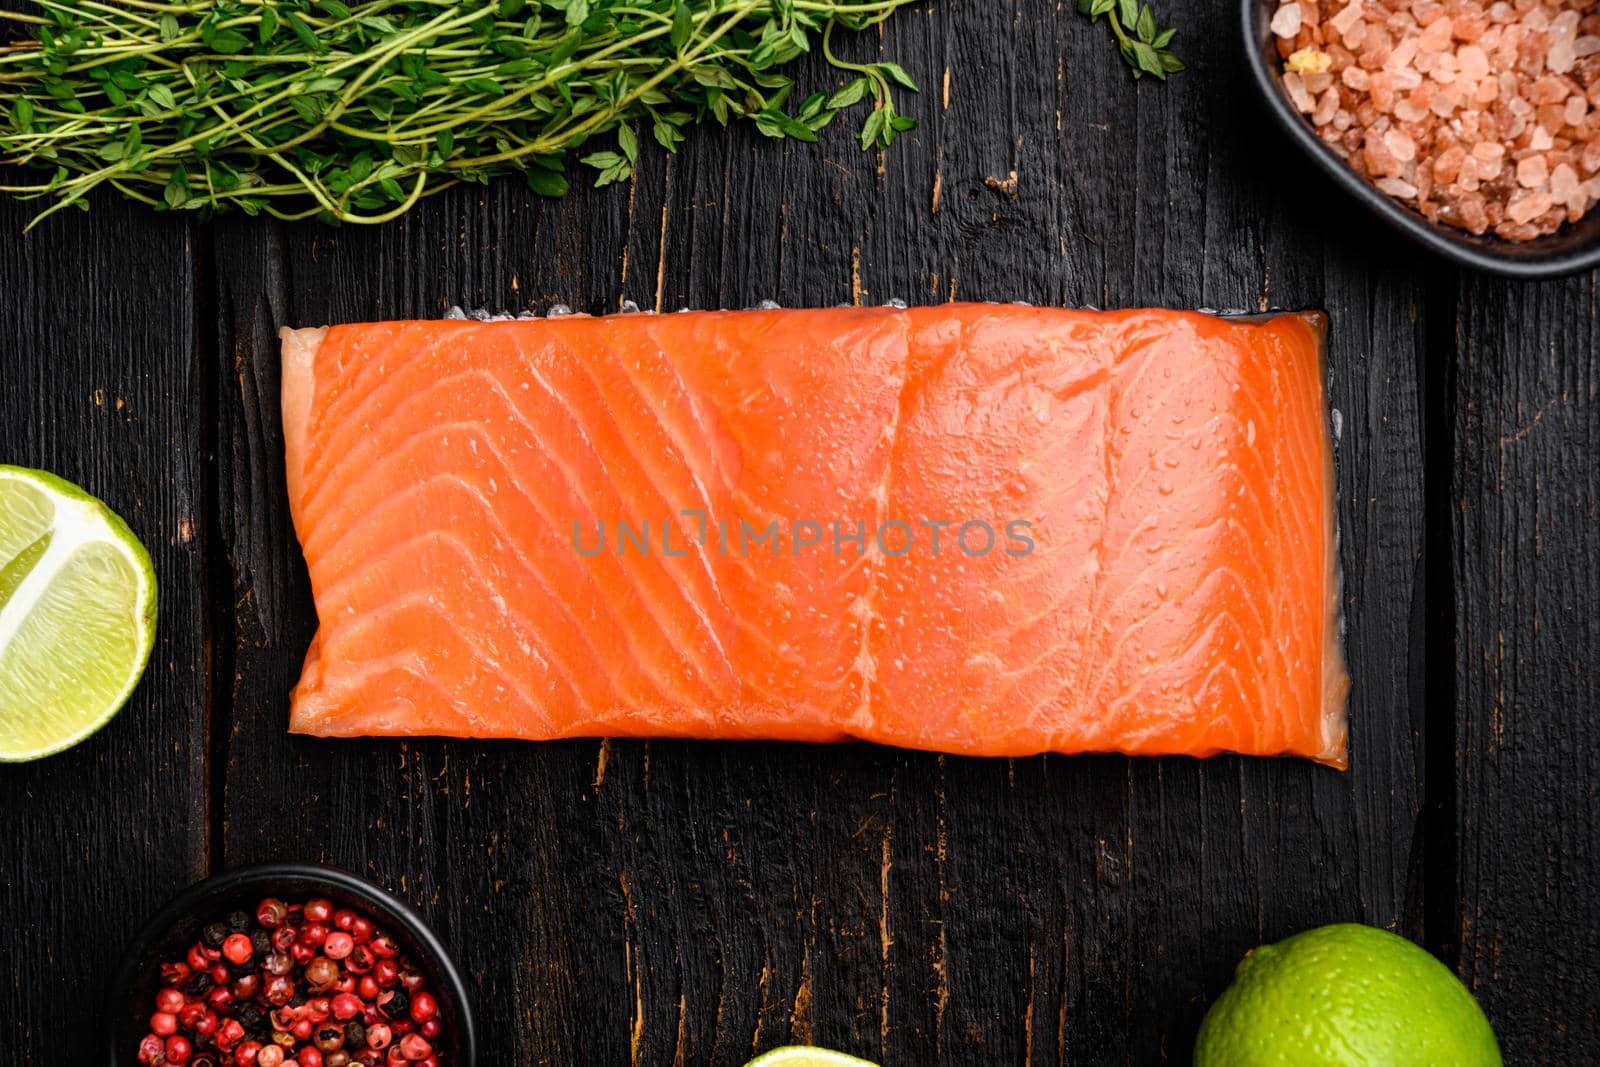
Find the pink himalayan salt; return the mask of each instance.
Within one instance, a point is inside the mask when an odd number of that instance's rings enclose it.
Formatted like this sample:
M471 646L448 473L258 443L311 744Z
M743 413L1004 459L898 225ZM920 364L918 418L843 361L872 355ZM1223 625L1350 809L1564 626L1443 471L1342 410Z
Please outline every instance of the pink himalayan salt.
M1549 190L1553 199L1561 203L1570 204L1576 195L1581 194L1581 186L1575 170L1568 163L1560 163L1551 171L1549 181Z
M1284 82L1287 93L1329 146L1376 186L1437 222L1513 240L1531 239L1581 217L1600 197L1600 58L1600 21L1593 0L1281 0L1273 19L1281 56L1315 54L1324 58L1318 67L1293 66Z
M1548 211L1553 203L1550 194L1540 191L1530 191L1514 197L1507 205L1506 210L1507 217L1517 223L1527 223Z
M1292 39L1300 32L1302 25L1302 9L1298 3L1286 3L1275 12L1270 24L1270 28L1275 35L1281 38Z
M1516 171L1518 183L1527 189L1536 189L1544 185L1549 179L1548 163L1543 155L1532 155L1520 161L1517 165Z

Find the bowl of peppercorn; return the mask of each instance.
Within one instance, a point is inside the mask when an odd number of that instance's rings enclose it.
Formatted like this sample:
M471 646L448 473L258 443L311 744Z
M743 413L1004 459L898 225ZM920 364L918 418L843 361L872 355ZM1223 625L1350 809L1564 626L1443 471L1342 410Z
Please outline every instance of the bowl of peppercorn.
M335 868L309 864L271 864L222 873L182 892L145 926L128 950L110 989L106 1025L109 1064L119 1067L475 1067L477 1055L474 1020L465 983L437 937L407 905L359 877Z

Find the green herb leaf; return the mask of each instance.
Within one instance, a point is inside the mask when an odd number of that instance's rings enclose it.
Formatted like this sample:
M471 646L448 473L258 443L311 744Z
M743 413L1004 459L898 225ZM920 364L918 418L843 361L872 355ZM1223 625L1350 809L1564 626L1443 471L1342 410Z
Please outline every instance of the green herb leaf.
M1115 44L1135 79L1148 75L1164 80L1168 74L1185 69L1184 64L1169 50L1177 30L1160 28L1153 9L1148 3L1142 4L1137 0L1078 0L1078 10L1096 22L1105 15Z
M222 54L235 54L244 51L251 46L249 40L241 34L231 30L218 30L208 27L202 30L202 39L212 51Z
M869 79L859 76L834 93L827 101L827 107L834 109L841 109L850 107L858 103L865 98L869 88Z
M902 68L893 62L882 62L875 65L876 69L882 73L892 82L914 92L920 91L916 81Z
M266 44L270 42L276 33L279 24L275 6L270 2L263 5L257 28L257 39L259 43Z
M527 172L526 179L530 190L541 196L555 198L565 196L570 187L568 181L562 174L534 167Z
M688 3L681 0L675 5L669 39L675 52L681 52L684 44L689 38L693 28L693 15Z
M886 147L915 123L895 110L894 97L918 86L906 69L890 61L859 65L827 58L848 75L832 92L801 90L778 65L817 48L818 34L873 26L909 0L862 4L846 0L773 0L730 8L715 0L301 0L203 0L196 4L46 0L42 20L17 26L0 83L0 165L43 166L51 177L21 191L56 197L56 206L79 206L104 182L164 210L241 211L342 222L383 221L426 194L460 183L483 183L516 172L541 196L567 192L564 160L581 156L600 186L628 179L634 173L645 123L655 144L674 151L693 124L747 119L768 136L813 142L842 109L871 101L860 131L862 147ZM583 153L589 140L615 136L613 150Z

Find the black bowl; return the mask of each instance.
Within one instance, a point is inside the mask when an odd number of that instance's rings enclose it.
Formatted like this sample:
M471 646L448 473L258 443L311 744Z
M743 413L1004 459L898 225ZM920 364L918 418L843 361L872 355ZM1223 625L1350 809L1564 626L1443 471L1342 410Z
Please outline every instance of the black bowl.
M1402 234L1424 248L1470 268L1509 277L1527 279L1554 277L1586 270L1600 264L1600 209L1593 210L1578 222L1568 224L1554 234L1524 242L1507 241L1490 235L1478 236L1433 222L1383 193L1357 174L1316 135L1308 121L1295 109L1281 83L1281 66L1269 25L1277 0L1242 0L1242 24L1247 63L1255 85L1278 125L1337 185Z
M449 1067L475 1067L477 1055L474 1020L466 985L436 936L406 904L351 873L314 864L276 863L225 872L194 885L174 898L143 928L127 950L108 992L106 1015L107 1060L111 1067L135 1067L138 1044L146 1033L162 962L181 958L198 938L200 926L237 908L253 915L256 903L267 895L293 901L322 896L365 915L391 934L422 969L439 1000L442 1031L439 1046Z

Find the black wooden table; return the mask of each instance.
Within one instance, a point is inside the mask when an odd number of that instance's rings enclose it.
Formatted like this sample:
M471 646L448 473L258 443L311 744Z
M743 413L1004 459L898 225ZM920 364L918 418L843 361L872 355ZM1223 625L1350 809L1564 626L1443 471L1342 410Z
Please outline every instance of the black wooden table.
M107 199L21 234L31 206L0 203L0 461L50 468L108 498L153 550L163 595L159 645L143 687L114 724L71 752L0 774L0 1064L89 1064L103 984L128 932L177 889L217 869L288 857L338 863L391 887L433 919L477 983L489 1064L740 1064L755 1051L791 1041L829 1044L892 1064L1185 1062L1202 1012L1249 946L1331 920L1362 920L1396 929L1441 954L1480 996L1513 1063L1594 1061L1600 1044L1600 672L1600 366L1595 275L1536 285L1466 275L1414 253L1348 207L1260 122L1239 62L1234 5L1217 0L1172 11L1191 71L1166 86L1131 82L1103 35L1062 3L931 0L845 47L897 58L925 87L907 106L921 123L884 158L859 152L840 123L815 146L773 143L748 129L701 131L672 159L647 149L632 183L543 202L515 183L452 191L378 230L164 217ZM288 736L285 708L315 617L285 504L275 328L440 313L453 304L494 308L743 307L766 298L797 306L968 298L1079 306L1325 307L1332 315L1331 397L1343 420L1337 460L1352 696L1352 767L1344 774L1297 761L1088 758L969 760L876 748L620 741L558 743L334 742ZM801 85L833 83L813 61Z

